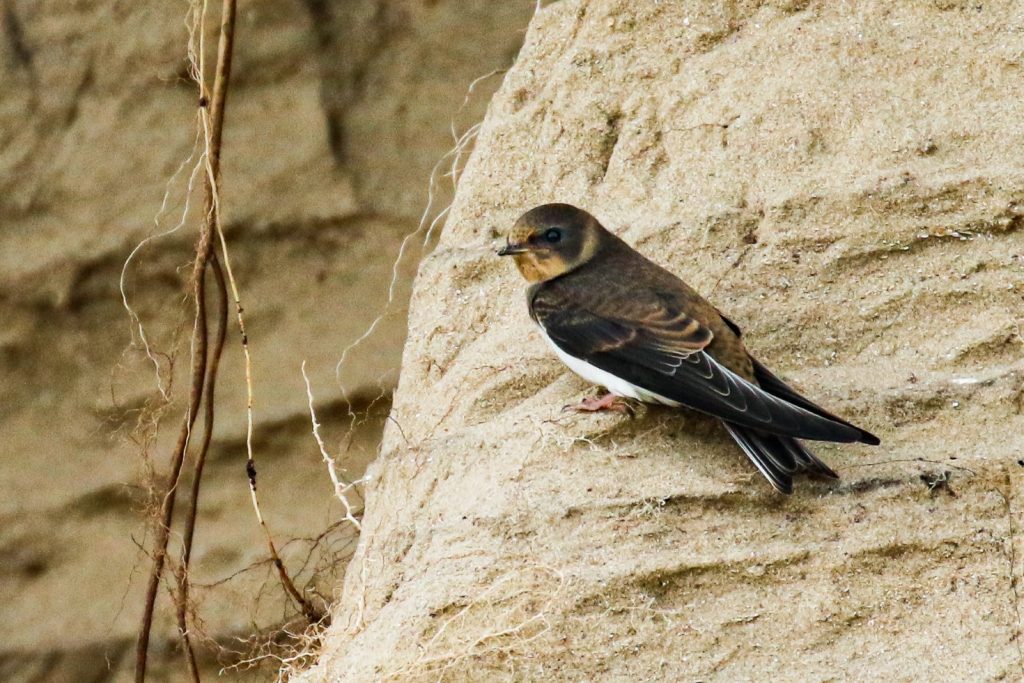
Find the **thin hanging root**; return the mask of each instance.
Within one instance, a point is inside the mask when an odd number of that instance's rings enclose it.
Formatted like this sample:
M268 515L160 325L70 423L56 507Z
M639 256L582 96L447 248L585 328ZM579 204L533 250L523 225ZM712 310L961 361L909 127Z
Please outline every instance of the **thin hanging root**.
M350 352L359 346L374 333L379 325L388 315L393 305L399 278L399 267L413 238L427 229L421 248L421 253L428 246L436 227L449 211L450 205L440 210L433 219L429 219L434 204L439 172L448 159L452 159L451 168L447 175L451 177L453 190L457 184L458 174L458 165L467 149L474 140L482 124L478 122L465 131L461 136L457 134L454 127L454 119L467 105L477 85L484 80L500 73L504 73L505 69L499 69L479 77L470 83L463 101L453 117L451 129L455 145L440 158L432 168L429 176L427 202L416 228L404 237L400 245L398 254L393 262L386 303L381 314L374 319L362 334L344 348L335 367L335 377L345 401L349 403L347 390L341 381L341 371Z
M179 221L168 230L146 237L135 246L123 264L119 279L119 288L123 306L129 315L130 323L131 344L135 344L137 334L147 359L154 365L157 387L164 401L170 402L169 390L164 386L159 363L150 345L140 318L129 302L126 287L127 270L135 257L149 243L177 232L186 222L195 181L203 164L202 158L193 164L185 192L185 201ZM186 165L190 163L195 156L199 141L199 130L198 125L191 153L179 166L167 183L161 205L154 219L155 224L159 228L160 218L166 209L171 191L171 185Z
M341 373L349 354L373 334L381 322L386 319L394 303L399 276L399 269L409 245L416 236L425 231L424 239L420 247L420 257L429 245L440 222L449 212L451 204L442 209L431 220L439 174L448 159L452 160L450 169L445 175L451 177L453 189L457 186L460 170L459 163L481 129L482 122L476 123L460 135L456 133L454 119L467 105L477 85L484 80L495 75L504 73L507 69L498 69L473 80L468 87L462 103L453 117L451 127L454 144L433 166L428 178L427 202L416 228L403 238L397 255L393 263L384 309L370 324L362 334L344 348L335 366L335 378L345 402L349 407L350 435L358 418L352 410L347 390L341 379ZM348 628L348 633L357 633L363 628L366 603L365 590L361 590L357 598L355 618ZM368 574L367 559L363 553L359 568L359 585L365 588ZM390 420L404 433L394 418L389 416ZM337 492L337 481L332 478ZM321 445L321 454L327 451ZM307 378L307 391L309 394L309 383Z
M348 492L354 489L358 484L362 483L363 479L350 482L338 474L336 461L328 452L325 444L320 434L320 424L317 419L314 407L314 399L310 382L306 370L306 361L302 360L301 371L306 387L309 409L312 425L312 431L324 461L327 466L328 472L335 489L335 494L345 508L345 520L350 522L357 530L361 532L361 522L354 516L352 506L347 496ZM354 432L354 427L349 432L350 436Z
M247 418L246 447L247 454L246 469L252 504L259 524L264 533L269 553L285 590L293 598L304 615L311 623L322 620L322 615L299 592L290 577L279 555L270 530L261 512L256 484L257 474L252 443L254 430L254 399L252 363L239 291L232 269L227 243L220 221L215 219L213 223L221 247L227 279L235 306L237 321L241 338L244 361L247 398L246 409ZM211 153L207 158L209 177L217 180L219 167L221 125L214 125L211 130L208 119L203 118L204 130L216 144L211 146ZM223 40L228 20L222 17L222 39L218 52L218 72L213 101L216 115L217 95L216 86L219 82L220 69L222 62L230 69L232 39ZM212 193L214 217L219 214L219 197L216 181L209 184ZM233 0L225 0L225 6L231 5L230 23L233 31L235 5Z
M268 550L282 584L288 594L293 598L305 617L312 623L319 621L324 617L310 602L305 599L295 586L286 569L278 553L271 531L262 514L257 491L257 473L252 442L254 430L254 399L252 363L242 306L240 299L238 287L232 271L226 240L223 231L218 222L216 229L224 259L224 264L236 312L236 317L241 338L244 362L247 398L246 409L247 420L246 441L246 470L252 506L264 535ZM217 205L216 191L214 191L214 205Z
M254 461L251 457L247 460L246 468L251 498L258 522L264 533L271 559L285 590L296 603L309 623L314 623L324 620L324 615L311 604L297 589L291 579L276 549L271 532L262 515L257 496L257 473Z
M458 161L464 151L475 138L481 124L477 123L466 131L457 141L456 145L441 158L432 169L428 185L428 201L417 228L404 237L392 266L392 272L388 287L388 295L382 312L375 318L361 335L345 347L335 367L335 376L344 400L350 404L348 392L341 380L341 371L349 354L373 334L381 322L386 319L393 305L399 277L399 269L409 245L414 237L423 231L426 225L426 232L421 248L421 253L428 245L438 224L449 213L450 205L441 210L428 224L428 219L433 204L438 172L447 159L453 158L452 170L449 174L455 183L457 175L455 169Z

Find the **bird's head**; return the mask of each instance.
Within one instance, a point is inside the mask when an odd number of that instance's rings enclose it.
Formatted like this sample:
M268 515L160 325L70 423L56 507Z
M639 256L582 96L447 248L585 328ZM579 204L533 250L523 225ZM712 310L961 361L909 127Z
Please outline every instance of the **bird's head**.
M545 204L532 209L521 216L508 234L506 246L498 251L499 256L511 255L524 278L531 282L547 281L571 271L591 259L597 251L606 232L597 220L587 212L567 204Z

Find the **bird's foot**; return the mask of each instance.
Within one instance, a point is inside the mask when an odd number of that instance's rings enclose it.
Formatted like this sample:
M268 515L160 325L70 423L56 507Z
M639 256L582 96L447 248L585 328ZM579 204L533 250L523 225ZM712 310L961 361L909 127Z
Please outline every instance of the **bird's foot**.
M578 404L570 404L563 407L562 411L585 412L589 412L610 411L630 416L634 416L634 410L631 405L622 398L611 393L598 397L592 397L584 399Z

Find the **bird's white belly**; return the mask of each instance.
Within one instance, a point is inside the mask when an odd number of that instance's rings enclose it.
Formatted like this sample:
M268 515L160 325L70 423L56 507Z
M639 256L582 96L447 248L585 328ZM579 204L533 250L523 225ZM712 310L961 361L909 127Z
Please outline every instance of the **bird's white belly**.
M655 403L675 407L681 406L678 402L642 388L565 352L549 338L545 330L541 327L542 335L562 361L575 373L589 382L603 386L616 395L634 399L648 403Z

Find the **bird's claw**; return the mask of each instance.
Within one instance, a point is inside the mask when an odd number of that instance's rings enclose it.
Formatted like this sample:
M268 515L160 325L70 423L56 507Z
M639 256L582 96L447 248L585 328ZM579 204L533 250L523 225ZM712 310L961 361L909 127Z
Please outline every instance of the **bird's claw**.
M631 405L622 398L611 393L608 393L603 396L583 399L579 404L569 404L562 407L563 412L567 411L578 412L590 412L609 411L614 412L632 417L635 413Z

